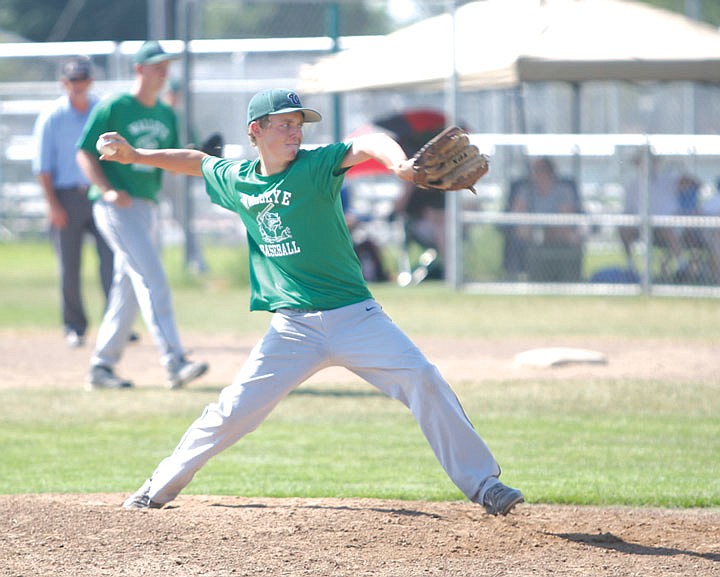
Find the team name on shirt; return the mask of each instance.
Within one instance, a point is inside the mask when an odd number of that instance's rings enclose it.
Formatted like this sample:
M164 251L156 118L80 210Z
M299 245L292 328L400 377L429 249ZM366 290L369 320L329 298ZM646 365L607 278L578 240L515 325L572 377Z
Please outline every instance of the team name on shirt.
M292 193L278 189L274 189L257 196L242 195L241 200L242 204L247 208L261 204L266 204L270 203L274 205L278 205L289 206L291 201Z
M259 247L265 256L270 258L275 257L287 256L295 254L298 254L302 251L295 241L290 241L277 244L260 244Z
M271 258L288 256L301 253L301 248L294 239L291 228L285 225L279 212L275 209L279 206L289 206L293 195L289 192L275 189L258 196L251 196L243 195L241 201L245 207L249 208L261 204L265 204L264 208L257 214L255 218L262 243L257 243L264 256Z
M166 142L170 134L170 129L160 121L152 118L142 118L130 123L127 128L128 133L134 137L137 147L154 149L159 148L160 144Z

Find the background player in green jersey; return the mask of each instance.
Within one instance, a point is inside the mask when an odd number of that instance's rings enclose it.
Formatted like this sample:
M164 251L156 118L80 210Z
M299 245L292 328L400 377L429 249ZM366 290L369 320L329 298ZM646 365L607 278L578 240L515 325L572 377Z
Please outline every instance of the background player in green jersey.
M97 226L113 252L114 264L113 282L107 309L100 326L88 377L88 388L123 389L131 387L131 382L116 375L114 369L121 357L138 310L160 351L161 361L167 371L169 388L177 388L199 377L207 371L208 365L203 362L192 362L186 358L176 326L169 285L162 264L157 244L157 194L161 185L162 171L148 166L136 164L124 165L100 161L96 146L99 135L111 129L118 131L133 145L147 149L177 148L179 143L175 113L159 96L167 79L169 62L174 56L165 52L159 43L151 41L143 44L135 56L135 81L132 92L111 97L97 105L87 123L78 145L78 163L91 183L90 196L95 200L93 211Z

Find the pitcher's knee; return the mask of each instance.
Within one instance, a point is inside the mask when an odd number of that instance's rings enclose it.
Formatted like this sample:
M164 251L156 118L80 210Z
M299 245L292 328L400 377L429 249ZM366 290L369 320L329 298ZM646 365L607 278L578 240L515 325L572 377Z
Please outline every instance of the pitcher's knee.
M409 385L410 389L406 388L406 392L410 395L430 396L435 395L446 389L448 386L436 366L426 361L415 373L414 377Z

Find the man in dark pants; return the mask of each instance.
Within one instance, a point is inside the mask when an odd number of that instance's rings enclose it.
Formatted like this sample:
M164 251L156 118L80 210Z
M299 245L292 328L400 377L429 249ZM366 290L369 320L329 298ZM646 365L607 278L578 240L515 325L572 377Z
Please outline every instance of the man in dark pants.
M83 241L86 232L94 237L99 261L100 277L106 301L112 281L113 257L111 250L97 230L93 218L91 201L87 198L88 180L75 162L76 144L91 110L99 99L88 92L92 83L92 68L89 58L79 56L69 60L64 64L60 78L65 94L55 101L52 107L42 113L36 121L34 133L38 150L33 161L33 169L42 187L47 202L51 237L58 256L60 274L63 321L66 341L69 347L83 346L88 323L81 292L80 277Z

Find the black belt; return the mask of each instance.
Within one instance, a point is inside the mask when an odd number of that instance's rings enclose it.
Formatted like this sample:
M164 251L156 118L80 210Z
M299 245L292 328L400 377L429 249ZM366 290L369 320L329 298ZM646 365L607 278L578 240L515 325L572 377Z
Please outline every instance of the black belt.
M83 186L63 187L56 187L55 190L57 192L76 192L84 194L88 192L88 186L82 185Z

